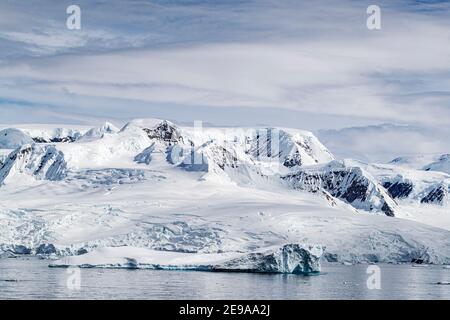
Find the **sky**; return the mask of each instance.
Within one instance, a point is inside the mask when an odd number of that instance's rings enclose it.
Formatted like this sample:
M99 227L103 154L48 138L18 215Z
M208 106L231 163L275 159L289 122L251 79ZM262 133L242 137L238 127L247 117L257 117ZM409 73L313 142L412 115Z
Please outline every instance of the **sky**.
M159 117L186 122L198 120L218 125L267 125L295 127L314 131L387 124L423 129L434 134L434 138L442 137L450 126L450 1L366 1L332 0L314 1L286 0L187 0L67 1L35 0L31 1L1 0L0 8L0 124L29 122L93 124L108 120L116 123L143 117ZM81 9L81 30L69 30L66 26L66 7L76 3ZM368 6L373 4L381 7L381 30L368 30L366 23Z

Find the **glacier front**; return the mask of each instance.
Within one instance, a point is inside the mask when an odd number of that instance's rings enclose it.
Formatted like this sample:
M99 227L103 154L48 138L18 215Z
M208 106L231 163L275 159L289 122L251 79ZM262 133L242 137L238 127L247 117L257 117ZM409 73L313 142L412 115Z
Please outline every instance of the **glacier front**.
M289 273L306 275L321 272L320 259L323 254L324 248L320 246L303 246L296 244L287 244L279 248L269 248L261 249L255 252L245 253L228 252L224 253L189 253L160 251L131 247L110 247L98 249L84 255L64 258L51 263L50 267L74 267L89 268L94 267L105 268L145 269L168 270L185 270L239 272L270 273Z

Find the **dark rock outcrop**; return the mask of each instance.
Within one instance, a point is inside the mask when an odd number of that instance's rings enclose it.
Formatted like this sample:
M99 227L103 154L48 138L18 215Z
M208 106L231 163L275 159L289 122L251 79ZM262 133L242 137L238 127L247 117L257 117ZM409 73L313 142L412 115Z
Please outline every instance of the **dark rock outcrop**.
M77 139L76 137L68 136L66 137L58 137L46 139L42 137L34 137L32 138L35 143L71 143L76 141Z
M10 250L12 253L20 255L27 255L31 254L31 249L23 245L13 245Z
M381 211L388 216L395 216L394 212L395 202L373 178L359 167L347 167L343 165L339 165L335 162L327 166L313 170L302 170L296 173L287 175L280 177L295 189L306 190L312 192L317 192L321 190L325 190L332 196L340 199L350 204L357 209L361 209L371 211Z
M162 121L159 125L152 129L144 128L143 129L147 134L150 139L156 139L168 143L169 145L177 143L183 143L183 138L180 131L176 126L172 124L167 121Z
M52 244L40 244L36 249L36 254L46 255L55 254L57 251L54 245Z
M399 198L400 199L406 198L410 195L413 190L414 186L412 182L410 181L397 181L393 182L387 181L383 183L383 187L387 190L390 196L395 199Z
M67 164L64 158L64 154L53 146L39 146L35 144L30 145L28 144L17 149L8 156L0 167L0 185L4 182L7 177L12 174L21 174L25 173L33 176L39 180L46 180L55 181L62 180L67 175Z
M428 192L428 194L424 196L421 200L421 203L438 204L442 205L448 196L448 189L446 185L442 184Z

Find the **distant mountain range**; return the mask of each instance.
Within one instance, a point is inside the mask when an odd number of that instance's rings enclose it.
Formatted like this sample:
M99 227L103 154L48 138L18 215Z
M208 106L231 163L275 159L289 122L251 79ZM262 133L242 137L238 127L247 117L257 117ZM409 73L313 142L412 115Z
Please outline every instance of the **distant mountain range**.
M433 263L450 263L450 219L449 215L450 159L448 154L429 157L422 155L399 157L386 164L337 159L311 132L293 129L264 127L252 128L212 128L180 127L169 121L154 119L138 119L130 122L120 129L109 123L97 128L8 128L0 131L0 251L16 253L27 248L26 252L37 253L42 246L52 245L52 253L62 256L92 251L96 248L121 245L171 251L194 252L248 252L254 249L294 242L328 246L324 254L329 261L374 262L405 262L419 257ZM428 217L423 217L423 211L434 212ZM334 243L348 227L348 233ZM447 239L445 243L437 243L440 238Z

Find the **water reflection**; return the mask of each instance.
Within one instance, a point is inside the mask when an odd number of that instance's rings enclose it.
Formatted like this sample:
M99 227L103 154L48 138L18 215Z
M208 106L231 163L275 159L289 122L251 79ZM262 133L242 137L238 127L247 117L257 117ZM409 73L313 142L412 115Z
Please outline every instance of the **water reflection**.
M21 259L0 259L0 298L15 299L450 299L450 286L435 284L450 281L450 270L437 266L414 268L409 265L381 265L381 290L369 290L366 284L368 278L366 265L347 266L339 265L325 265L321 275L308 277L295 275L235 273L215 273L188 271L115 270L93 269L81 269L81 290L70 290L67 285L68 274L67 269L47 268L48 261L33 258Z

